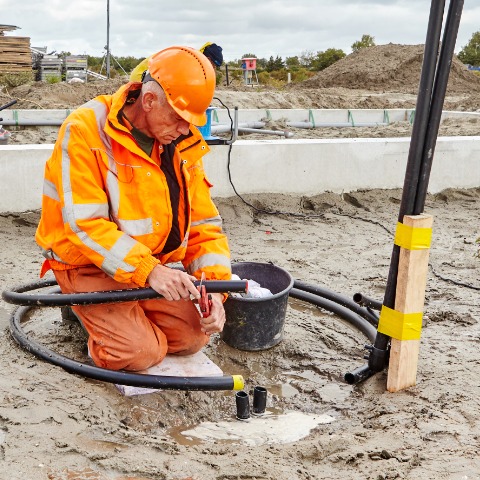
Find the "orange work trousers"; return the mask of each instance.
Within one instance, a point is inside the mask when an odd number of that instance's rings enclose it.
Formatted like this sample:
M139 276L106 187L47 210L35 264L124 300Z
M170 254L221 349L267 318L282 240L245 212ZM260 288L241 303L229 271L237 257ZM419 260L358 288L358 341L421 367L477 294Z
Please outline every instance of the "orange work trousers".
M188 355L199 351L209 342L209 336L201 331L199 311L191 300L168 301L160 297L159 299L95 305L73 306L72 309L80 319L89 335L88 344L90 354L96 365L106 369L136 371L143 370L162 361L167 354ZM95 266L88 266L63 271L55 270L54 274L63 293L77 293L138 288L136 284L124 284L117 282Z

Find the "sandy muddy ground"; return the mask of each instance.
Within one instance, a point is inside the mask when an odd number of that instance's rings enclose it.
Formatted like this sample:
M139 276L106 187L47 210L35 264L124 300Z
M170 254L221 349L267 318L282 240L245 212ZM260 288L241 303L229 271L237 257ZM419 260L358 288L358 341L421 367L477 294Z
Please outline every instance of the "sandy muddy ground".
M417 386L396 394L386 393L386 373L381 373L355 387L344 383L343 374L362 363L364 336L337 317L292 298L287 309L284 340L274 348L260 352L245 352L229 347L216 336L205 352L229 374L244 374L247 392L257 384L269 389L267 412L279 422L293 411L310 417L331 416L334 421L303 432L302 422L288 427L290 434L299 433L303 438L287 443L275 443L250 446L239 440L203 440L181 433L207 422L226 422L239 429L233 392L164 392L124 398L113 385L76 376L34 357L14 343L8 331L8 317L14 306L1 302L0 452L4 471L0 478L27 479L238 479L453 479L478 478L480 415L478 378L480 321L478 291L480 287L479 260L475 258L480 190L448 191L427 200L426 211L436 217L426 298L426 325L423 331ZM310 198L265 195L245 198L257 208L271 208L287 212L304 213L306 217L258 214L237 198L217 200L230 239L234 261L271 262L288 270L295 278L351 296L357 291L381 300L386 282L400 191L359 192L345 196L326 194ZM1 266L0 285L1 289L36 280L41 259L33 238L38 212L0 216ZM62 322L58 309L36 310L25 326L34 338L60 353L85 362L84 335L76 323ZM454 281L475 287L459 286Z
M243 374L248 392L257 384L269 389L266 426L257 417L247 425L235 419L234 392L187 392L167 391L131 397L122 396L114 385L73 375L38 358L18 346L7 329L13 305L0 301L0 456L2 468L0 478L11 480L188 480L218 480L421 479L446 479L461 480L480 478L480 386L478 381L480 324L480 260L476 258L480 189L447 191L428 197L425 211L435 216L417 386L396 394L386 393L386 371L354 387L344 383L343 374L363 364L365 336L336 316L297 300L289 300L283 341L270 350L255 352L236 351L215 335L205 352L228 374ZM313 197L294 197L268 194L244 197L255 209L237 197L217 200L230 241L233 261L271 262L289 271L294 278L350 296L358 291L382 301L386 282L401 191L362 191L341 195L327 193ZM327 70L305 89L274 91L218 88L217 95L229 105L248 108L412 108L417 99L410 83L416 84L415 75L406 75L403 85L391 86L385 78L379 87L378 78L368 78L374 88L361 90L354 84L371 65L365 57L356 57L357 70L347 64L337 65L329 78ZM42 258L33 238L40 212L0 215L0 290L36 281ZM24 324L31 337L64 355L87 362L84 334L77 323L61 320L59 309L36 309ZM79 105L106 87L95 84L81 86L60 84L49 86L29 85L1 95L22 98L20 108L64 108ZM456 73L445 108L474 111L480 108L478 92L466 90L462 71ZM412 126L404 124L383 128L302 131L304 135L330 136L409 136ZM419 65L417 49L393 48L376 56L390 62L395 52L399 59L389 72ZM441 128L440 135L479 135L479 123L446 121ZM55 133L23 131L14 132L12 143L48 143L55 139ZM260 213L258 209L304 214L300 216ZM242 439L241 433L257 425L257 430ZM338 87L331 87L332 78L337 78ZM344 88L348 80L356 89ZM230 431L229 440L219 437ZM213 438L206 438L206 426Z

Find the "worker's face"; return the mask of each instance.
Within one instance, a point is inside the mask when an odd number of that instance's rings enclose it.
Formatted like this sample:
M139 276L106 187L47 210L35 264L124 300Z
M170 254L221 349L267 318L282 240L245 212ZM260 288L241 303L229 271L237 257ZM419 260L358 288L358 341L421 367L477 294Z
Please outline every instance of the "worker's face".
M148 131L148 135L158 140L161 144L166 145L177 139L179 136L188 134L189 130L190 124L179 116L168 103L165 98L163 91L153 93L149 109L145 110L146 122L146 127Z

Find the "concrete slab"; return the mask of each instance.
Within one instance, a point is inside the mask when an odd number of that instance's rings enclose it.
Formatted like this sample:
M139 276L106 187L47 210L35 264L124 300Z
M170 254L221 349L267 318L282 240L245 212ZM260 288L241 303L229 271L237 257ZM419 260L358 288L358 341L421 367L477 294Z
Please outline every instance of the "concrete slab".
M376 188L383 189L402 188L410 145L410 137L398 138L311 139L299 140L291 139L269 140L239 140L233 145L229 161L229 146L212 146L211 151L204 159L206 175L214 186L211 191L214 197L227 197L235 195L229 176L229 168L233 183L239 194L270 193L281 193L295 195L314 195L329 191L337 193ZM53 149L53 145L0 145L0 212L22 212L41 208L44 166ZM429 193L437 193L446 188L471 188L480 187L480 136L465 137L438 137L429 186Z

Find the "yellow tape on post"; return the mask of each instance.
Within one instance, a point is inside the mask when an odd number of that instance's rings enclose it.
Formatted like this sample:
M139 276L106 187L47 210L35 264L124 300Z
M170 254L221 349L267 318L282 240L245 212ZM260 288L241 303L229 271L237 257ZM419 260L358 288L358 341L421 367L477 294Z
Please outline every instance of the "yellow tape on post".
M432 228L420 228L408 226L398 221L394 241L395 245L410 250L422 250L429 249L431 244Z
M389 308L383 305L380 314L378 328L378 332L399 340L413 340L420 339L421 335L422 322L423 312L406 314Z

